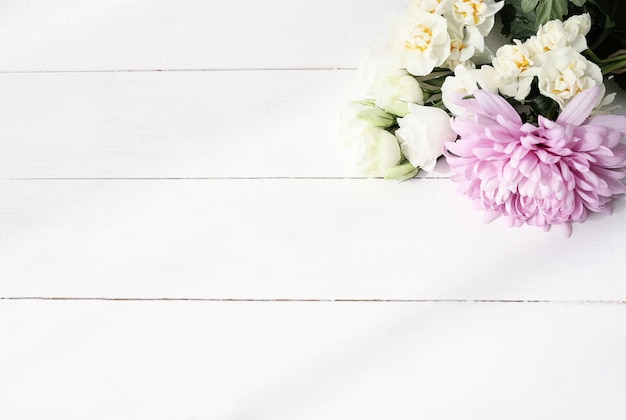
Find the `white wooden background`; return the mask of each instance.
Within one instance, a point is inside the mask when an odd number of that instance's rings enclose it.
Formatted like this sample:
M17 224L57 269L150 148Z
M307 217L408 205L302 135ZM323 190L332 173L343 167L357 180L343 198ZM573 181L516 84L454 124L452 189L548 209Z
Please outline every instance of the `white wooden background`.
M404 0L348 0L233 2L207 0L0 0L0 419L327 419L625 419L626 411L626 204L619 200L613 217L596 217L576 227L571 238L533 228L509 229L500 221L487 226L446 176L445 166L426 179L397 183L359 178L338 138L338 109L351 96L361 51L374 39L387 15L403 9Z

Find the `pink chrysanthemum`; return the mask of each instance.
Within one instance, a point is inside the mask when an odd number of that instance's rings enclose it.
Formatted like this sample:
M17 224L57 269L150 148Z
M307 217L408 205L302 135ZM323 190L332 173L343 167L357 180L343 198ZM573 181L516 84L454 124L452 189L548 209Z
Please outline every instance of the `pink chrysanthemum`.
M571 222L583 222L590 212L609 212L611 198L626 191L626 187L621 181L626 175L626 145L620 143L626 135L626 116L610 115L589 116L600 95L598 87L581 92L565 108L555 122L539 116L538 126L522 122L521 117L505 99L487 91L476 91L471 99L460 99L457 103L467 111L466 115L454 118L450 124L460 137L456 142L447 142L445 154L453 172L452 179L460 184L458 189L475 202L479 208L486 211L485 218L486 223L502 215L510 226L533 225L549 230L552 225L564 225L571 235Z

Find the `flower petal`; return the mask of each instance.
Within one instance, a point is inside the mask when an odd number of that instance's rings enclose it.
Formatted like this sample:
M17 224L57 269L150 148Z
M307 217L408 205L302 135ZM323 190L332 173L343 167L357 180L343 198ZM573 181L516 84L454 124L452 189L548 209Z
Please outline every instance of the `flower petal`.
M589 116L592 110L597 104L601 91L600 87L594 86L583 91L575 96L565 107L558 117L556 122L559 124L566 124L581 125Z

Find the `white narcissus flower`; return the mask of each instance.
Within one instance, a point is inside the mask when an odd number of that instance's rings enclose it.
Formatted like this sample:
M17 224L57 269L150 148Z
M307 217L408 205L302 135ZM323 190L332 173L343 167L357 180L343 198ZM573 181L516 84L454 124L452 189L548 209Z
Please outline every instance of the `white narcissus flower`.
M402 152L407 159L414 167L418 167L425 171L431 171L434 167L438 157L442 155L443 151L443 146L446 141L451 141L455 140L457 136L450 126L450 117L444 110L435 107L409 104L410 115L398 119L399 127L395 133L399 141Z
M542 56L546 53L562 47L571 47L577 52L581 52L587 49L587 44L585 36L589 31L591 27L591 21L589 13L570 17L567 21L555 20L547 22L540 27L536 35L529 38L526 43L532 56L537 58L537 60L542 62L546 59Z
M389 170L397 165L401 158L401 153L397 138L382 127L375 125L375 119L369 119L361 117L362 113L376 108L355 104L349 104L343 115L344 119L341 136L347 145L356 151L356 165L363 175L377 177L386 175ZM385 124L382 120L380 125Z
M561 20L553 20L548 22L547 22L540 27L536 35L530 38L527 42L528 47L534 55L540 55L556 49L567 46L567 34Z
M601 86L602 90L601 99L605 91L601 69L595 64L590 61L570 47L563 47L550 52L546 54L546 58L539 75L539 89L541 94L551 98L557 102L562 109L575 95L593 86Z
M448 33L451 39L451 47L450 54L443 66L451 70L460 64L470 67L475 67L474 63L470 61L477 52L483 52L485 48L484 38L475 27L458 27L449 21Z
M424 76L432 72L434 68L443 64L450 54L450 37L448 33L447 22L442 16L413 9L412 11L402 16L397 26L394 45L401 63L400 67L406 68L408 72L416 76Z
M459 99L472 94L478 89L487 90L493 93L497 93L498 89L495 83L496 77L495 70L490 66L483 66L479 69L469 69L464 66L460 65L455 68L455 75L447 77L444 82L441 89L443 103L450 112L457 116L465 115L466 109L456 104Z
M449 18L453 19L459 26L476 27L482 36L487 36L493 27L495 22L495 16L504 5L504 1L496 2L493 0L453 0L450 10L450 14Z
M518 40L514 40L515 44L508 44L503 46L498 49L492 63L497 76L497 83L499 91L506 96L513 97L517 100L522 100L526 98L530 92L533 78L539 74L539 68L534 66L533 57L525 44L523 44Z
M409 7L414 9L419 10L430 13L441 15L447 10L450 4L451 0L411 0L409 3Z
M377 87L375 97L375 104L380 108L390 113L402 117L409 113L408 103L424 104L424 99L423 92L417 80L407 72L400 69L398 69L380 78Z
M591 18L588 12L582 15L576 15L569 18L563 23L564 29L567 35L567 41L569 46L573 48L578 52L581 52L587 49L587 42L585 37L591 29Z

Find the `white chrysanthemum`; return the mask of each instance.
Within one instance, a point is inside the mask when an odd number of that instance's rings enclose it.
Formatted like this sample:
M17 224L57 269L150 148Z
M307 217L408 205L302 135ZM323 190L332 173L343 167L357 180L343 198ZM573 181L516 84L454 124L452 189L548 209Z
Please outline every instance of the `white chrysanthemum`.
M530 92L531 86L533 79L539 72L539 68L534 66L532 55L526 45L515 39L513 44L508 44L503 46L498 49L492 63L497 75L497 82L499 91L503 94L507 96L513 97L517 100L522 100L526 98Z
M458 25L476 27L482 36L487 36L493 27L495 20L495 16L500 9L504 6L504 1L496 2L493 0L453 0L450 10L450 18L454 20Z
M600 86L602 89L602 97L605 89L603 83L602 73L600 68L570 47L564 47L552 51L546 54L546 58L539 75L539 88L542 95L549 97L556 101L562 108L573 98L579 93L594 86Z
M419 10L414 10L402 16L398 24L394 42L401 66L413 75L420 76L426 75L432 72L434 68L443 64L450 54L450 37L448 33L446 19L441 16Z

